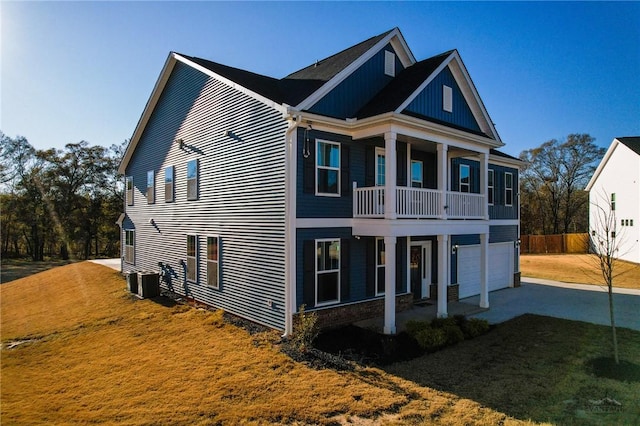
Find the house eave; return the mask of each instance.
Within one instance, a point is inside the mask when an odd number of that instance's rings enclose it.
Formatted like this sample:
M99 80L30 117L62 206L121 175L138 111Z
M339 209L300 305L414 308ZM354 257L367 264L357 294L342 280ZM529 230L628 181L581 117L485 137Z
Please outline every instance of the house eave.
M600 162L593 175L584 190L589 192L595 184L599 176L602 172L607 163L617 147L621 143L615 138L607 150L603 158Z

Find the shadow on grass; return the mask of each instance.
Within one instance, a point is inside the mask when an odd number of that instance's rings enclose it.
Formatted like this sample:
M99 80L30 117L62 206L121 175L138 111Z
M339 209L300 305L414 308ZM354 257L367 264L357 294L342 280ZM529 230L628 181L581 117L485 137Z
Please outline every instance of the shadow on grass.
M52 268L76 262L72 260L65 260L53 259L41 261L34 261L30 259L2 259L2 262L0 276L0 283L3 284L41 272L45 271Z
M524 315L498 325L488 334L413 360L390 365L383 369L389 373L421 385L467 398L516 418L545 422L574 423L578 412L584 414L589 401L609 397L622 402L622 409L610 419L614 423L625 424L632 419L636 419L630 411L638 410L637 401L633 404L640 386L636 383L605 381L595 376L588 364L589 360L599 356L606 356L610 345L610 332L607 327L534 315ZM619 329L619 337L627 351L620 358L632 359L634 363L640 360L640 333L626 329Z

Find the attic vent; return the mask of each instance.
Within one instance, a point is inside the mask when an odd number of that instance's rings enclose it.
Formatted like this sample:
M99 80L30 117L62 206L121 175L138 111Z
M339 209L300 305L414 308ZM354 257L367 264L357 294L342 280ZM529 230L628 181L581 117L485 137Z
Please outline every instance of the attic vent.
M452 96L452 88L448 86L444 85L443 86L443 110L447 112L452 112L452 105L453 101Z
M385 51L385 75L393 77L395 77L395 55L393 52Z

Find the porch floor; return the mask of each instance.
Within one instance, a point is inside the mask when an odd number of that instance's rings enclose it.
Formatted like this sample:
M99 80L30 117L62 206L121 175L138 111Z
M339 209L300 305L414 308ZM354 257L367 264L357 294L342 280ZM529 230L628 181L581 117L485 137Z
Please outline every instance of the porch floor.
M396 313L396 332L399 333L406 329L406 323L411 320L428 321L437 318L437 301L427 301L431 304L414 304L410 309ZM463 315L467 316L489 310L472 304L456 301L448 302L447 309L449 318L455 315ZM373 330L382 333L384 326L384 317L376 317L354 323L357 327Z

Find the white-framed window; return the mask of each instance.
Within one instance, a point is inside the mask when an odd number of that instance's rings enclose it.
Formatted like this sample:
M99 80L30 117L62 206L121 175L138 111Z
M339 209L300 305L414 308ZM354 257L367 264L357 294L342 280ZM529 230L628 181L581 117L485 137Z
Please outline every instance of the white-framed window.
M134 203L134 193L133 176L126 176L126 180L125 184L126 190L126 197L127 205L132 206Z
M494 204L494 170L490 169L488 171L487 192L488 202L489 206Z
M387 51L385 51L385 75L392 77L395 77L395 62L396 56L393 52Z
M219 288L219 236L207 236L207 285L215 288Z
M332 142L321 140L317 140L316 185L316 195L335 196L340 196L340 143Z
M411 160L411 187L416 188L423 188L423 178L424 174L423 167L423 162L418 160Z
M376 271L375 275L376 281L376 295L381 295L385 293L385 246L383 238L376 238Z
M198 200L198 160L194 159L187 162L187 200Z
M340 298L340 239L323 239L321 240L316 240L316 305L330 304L339 302Z
M453 93L452 88L446 85L443 85L443 110L447 112L452 112L453 102Z
M154 204L155 202L155 174L153 170L151 170L147 172L147 181L146 196L148 204Z
M513 204L513 174L509 172L505 172L505 205L508 206L512 206Z
M386 173L385 152L384 148L376 147L375 151L376 173L376 186L384 186L386 181L385 179Z
M135 264L135 230L129 229L125 229L125 241L124 248L125 246L124 261L130 264Z
M470 193L471 183L470 166L465 164L459 164L459 192Z
M197 281L197 264L198 266L197 258L198 252L197 247L198 239L196 235L188 234L186 240L186 278L188 281L195 282Z
M174 202L174 166L169 166L165 168L165 174L164 178L165 184L164 190L165 192L164 197L165 195L165 202Z

